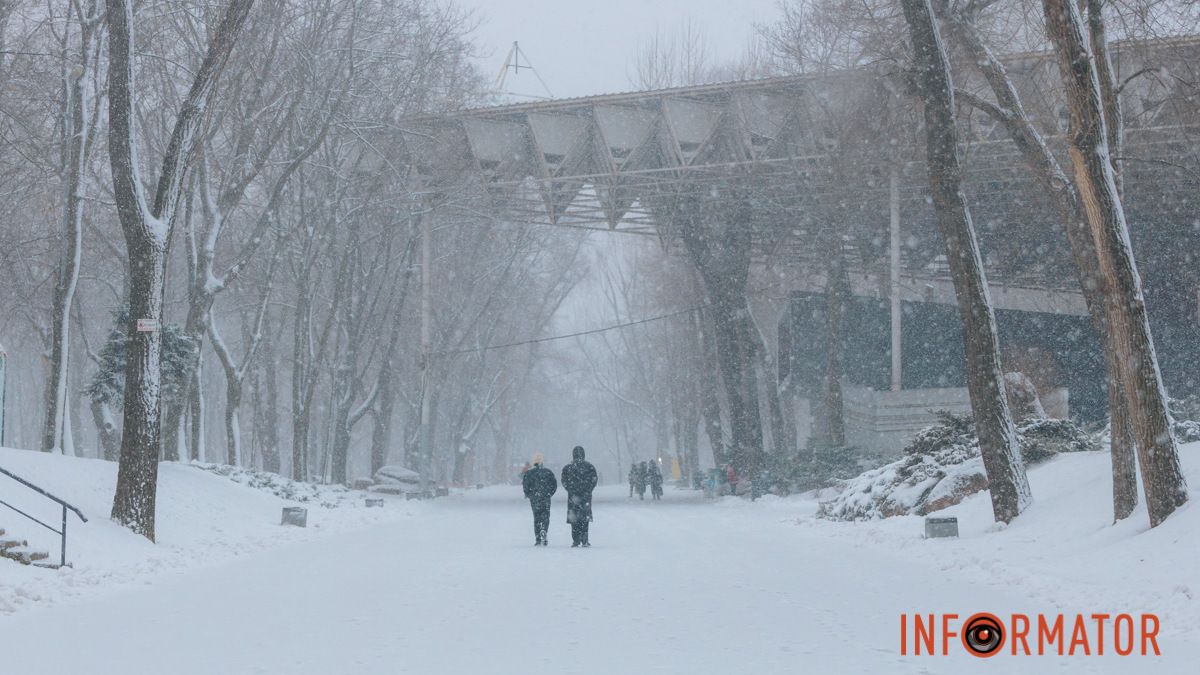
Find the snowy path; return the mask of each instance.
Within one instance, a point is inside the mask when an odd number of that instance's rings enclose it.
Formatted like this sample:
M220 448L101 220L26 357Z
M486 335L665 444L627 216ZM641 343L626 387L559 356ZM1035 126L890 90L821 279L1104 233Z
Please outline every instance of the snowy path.
M150 587L113 595L103 600L0 616L0 656L8 673L213 674L536 673L865 673L1036 672L1128 672L1133 662L1107 659L974 659L968 656L902 658L898 653L898 614L903 611L1022 611L1038 605L1015 589L1005 592L942 573L794 525L759 505L699 502L691 492L670 492L663 503L628 501L620 488L603 488L598 496L591 550L571 550L561 495L555 500L549 549L533 548L529 510L516 489L498 488L440 501L427 515L359 532L292 544ZM1187 672L1174 661L1158 660L1154 672Z

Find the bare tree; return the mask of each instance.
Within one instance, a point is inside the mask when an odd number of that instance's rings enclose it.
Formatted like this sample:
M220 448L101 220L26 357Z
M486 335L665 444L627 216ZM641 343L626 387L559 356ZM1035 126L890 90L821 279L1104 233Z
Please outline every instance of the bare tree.
M962 188L962 168L959 161L954 96L949 63L929 0L902 0L904 15L909 26L916 70L913 76L915 88L923 103L926 132L927 160L933 204L944 242L963 326L968 391L989 486L995 520L1007 523L1018 516L1032 500L1011 415L1008 407L1000 365L997 332L985 275L970 214Z
M1188 499L1147 315L1142 290L1109 149L1110 136L1105 119L1105 96L1099 80L1097 61L1086 38L1083 20L1075 3L1064 0L1042 0L1047 33L1055 48L1070 113L1068 140L1076 187L1097 249L1099 269L1109 289L1107 316L1117 352L1115 359L1137 449L1151 526L1157 526Z
M1093 323L1102 343L1109 380L1109 404L1111 424L1111 452L1113 471L1114 519L1121 520L1131 514L1137 502L1135 455L1128 429L1129 421L1116 361L1118 357L1105 307L1109 293L1106 279L1099 274L1096 250L1077 192L1054 154L1028 114L1007 68L992 48L986 44L977 27L979 14L965 7L944 13L951 37L962 47L983 75L995 99L995 104L967 92L959 92L964 100L992 117L1004 127L1030 170L1033 178L1050 197L1066 233L1080 288Z
M146 322L146 331L132 325L126 327L129 337L122 446L112 518L154 541L156 488L161 439L160 420L160 359L162 340L156 324L161 320L165 270L170 234L198 134L210 104L210 98L254 1L231 0L214 30L208 50L178 115L159 173L153 201L148 201L138 165L136 91L133 75L135 44L133 32L134 16L132 0L107 0L107 19L109 38L109 150L117 210L129 253L129 306L131 321Z
M103 18L98 0L70 0L69 12L73 19L68 21L62 37L64 93L62 116L62 161L64 246L54 292L52 314L52 335L42 450L74 452L64 446L65 414L67 410L71 312L80 273L83 231L83 202L86 176L94 146L93 135L99 98L91 88L92 73L98 67L100 36ZM77 47L71 48L71 24L76 25L79 34Z

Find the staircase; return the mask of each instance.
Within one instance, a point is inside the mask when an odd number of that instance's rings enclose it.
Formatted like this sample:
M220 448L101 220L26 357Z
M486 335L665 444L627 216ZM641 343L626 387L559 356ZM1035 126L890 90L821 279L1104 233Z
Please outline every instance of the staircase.
M10 538L4 529L0 529L0 557L18 562L22 564L51 568L56 568L60 566L49 562L49 554L44 551L29 550L27 541Z
M58 563L50 562L48 552L29 550L27 541L5 537L5 531L0 528L0 557L13 560L22 564L57 569L70 566L66 561L68 512L73 512L84 524L88 520L79 509L45 490L1 467L0 474L24 487L61 506L61 529L55 527L22 510L5 500L6 495L0 494L0 505L60 536L61 545Z

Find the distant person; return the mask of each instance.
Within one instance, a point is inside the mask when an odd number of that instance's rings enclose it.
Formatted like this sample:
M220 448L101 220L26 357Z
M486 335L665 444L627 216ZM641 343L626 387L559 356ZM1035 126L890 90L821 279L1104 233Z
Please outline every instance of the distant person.
M553 472L543 466L544 458L543 453L536 453L532 460L532 467L525 472L522 480L524 495L530 502L533 513L535 537L535 546L548 546L547 536L550 519L551 499L558 489L558 483Z
M598 481L598 477L595 467L585 460L585 452L583 446L576 446L573 450L573 461L562 469L562 483L568 494L568 510L567 521L572 527L572 547L589 547L589 524L592 519L592 493Z
M725 475L726 481L729 486L729 494L735 496L737 495L737 484L739 478L732 463L728 463L725 467Z
M632 498L634 494L635 488L637 481L637 476L638 468L635 461L631 466L628 476L629 488L630 488L629 497Z
M644 500L644 496L648 479L648 470L647 463L643 461L638 466L637 471L637 475L635 479L637 492L640 499Z
M660 500L663 494L663 476L657 461L651 461L649 464L649 475L648 479L650 486L653 500Z

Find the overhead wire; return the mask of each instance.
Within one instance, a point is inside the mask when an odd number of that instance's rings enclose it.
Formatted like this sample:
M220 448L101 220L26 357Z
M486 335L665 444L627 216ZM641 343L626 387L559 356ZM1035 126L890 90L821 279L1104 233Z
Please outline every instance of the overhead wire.
M457 355L475 353L481 353L489 351L586 336L653 322L686 314L707 308L707 303L665 314L648 317L632 321L571 333L537 338L514 342L469 349L451 350L430 353L433 357Z

